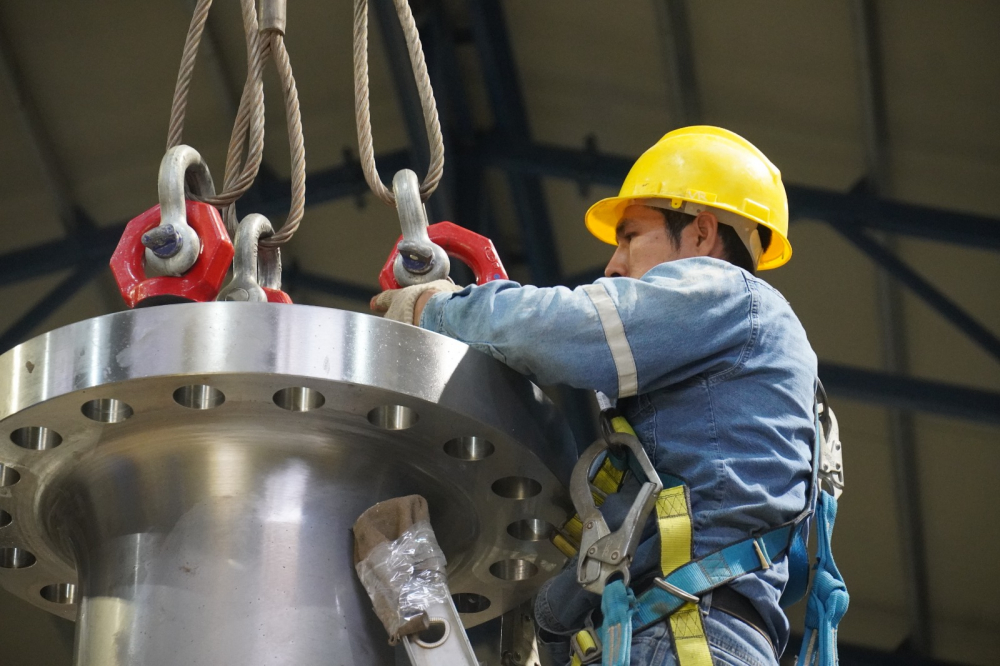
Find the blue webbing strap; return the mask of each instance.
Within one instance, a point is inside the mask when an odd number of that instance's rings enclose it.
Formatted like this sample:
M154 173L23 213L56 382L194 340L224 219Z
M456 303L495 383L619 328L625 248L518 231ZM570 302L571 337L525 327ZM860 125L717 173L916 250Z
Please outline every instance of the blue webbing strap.
M798 525L797 521L772 530L761 536L741 541L706 556L683 565L665 577L666 582L686 593L699 597L710 590L725 584L740 576L763 569L762 557L766 559L768 566L784 555L788 548L793 532ZM632 620L633 628L636 632L657 622L683 605L686 601L655 585L639 596L637 610Z
M809 520L804 520L797 526L793 535L788 554L788 580L785 588L780 598L779 603L782 608L787 608L801 601L808 590L810 565L807 547L809 530Z
M633 616L636 610L636 600L632 591L620 579L607 584L603 592L601 602L601 609L604 620L599 630L602 646L602 664L609 666L625 666L629 664L633 630L632 626Z
M809 588L810 560L807 547L809 534L809 520L801 520L793 536L788 555L788 581L778 603L783 608L787 608L802 600ZM815 514L820 485L819 478L821 438L821 424L819 414L819 391L817 391L817 401L814 407L814 424L815 434L813 443L811 479L807 499L807 505L804 513L811 517Z
M817 555L816 574L808 601L805 622L805 633L798 661L799 666L835 666L838 662L836 635L838 626L849 605L849 595L844 581L833 559L831 541L837 510L837 500L824 490L820 495L817 513Z

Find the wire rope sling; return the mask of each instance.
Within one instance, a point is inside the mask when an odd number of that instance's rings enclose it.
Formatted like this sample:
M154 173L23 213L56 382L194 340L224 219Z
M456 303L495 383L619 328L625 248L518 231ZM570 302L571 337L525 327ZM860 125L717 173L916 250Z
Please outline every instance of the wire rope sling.
M240 0L247 59L247 74L231 134L221 192L216 193L209 167L197 150L182 143L191 80L212 0L198 0L189 26L172 101L166 149L158 175L159 204L130 221L111 259L111 268L126 305L131 308L165 303L210 301L217 298L236 254L238 276L262 280L261 290L225 289L225 300L265 300L287 303L291 300L280 289L280 246L290 240L300 225L305 209L305 150L297 88L284 37L286 22L286 0L262 0L259 12L254 0ZM291 203L287 219L276 233L267 219L261 224L259 215L248 216L254 233L238 233L248 219L238 223L234 204L251 188L259 172L264 148L264 108L263 71L268 61L273 61L281 83L291 159ZM242 260L258 260L258 245L266 266L239 265ZM240 252L241 243L255 246Z

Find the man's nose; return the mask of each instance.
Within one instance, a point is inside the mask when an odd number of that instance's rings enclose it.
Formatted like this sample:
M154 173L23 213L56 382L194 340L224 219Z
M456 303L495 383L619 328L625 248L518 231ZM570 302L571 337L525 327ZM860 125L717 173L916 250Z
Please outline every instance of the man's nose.
M606 267L604 273L605 277L627 277L627 262L625 261L624 252L620 245L618 246L613 254Z

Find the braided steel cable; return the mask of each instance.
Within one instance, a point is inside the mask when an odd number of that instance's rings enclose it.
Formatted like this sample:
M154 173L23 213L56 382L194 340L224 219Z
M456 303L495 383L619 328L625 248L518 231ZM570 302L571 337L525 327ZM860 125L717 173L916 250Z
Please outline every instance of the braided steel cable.
M181 143L191 79L196 61L199 47L213 0L198 0L194 10L192 18L186 38L175 88L171 109L166 150L170 150Z
M289 142L291 163L291 203L289 213L283 225L273 236L259 240L262 245L268 247L276 247L288 241L299 227L304 214L306 169L305 158L304 139L301 122L301 115L297 89L289 56L285 46L283 34L277 30L268 31L271 56L275 64L281 83L285 104L287 130Z
M426 175L420 186L421 200L425 202L436 189L443 175L444 159L444 145L436 103L422 48L418 30L407 0L393 0L403 31L423 113L426 132L430 148L430 161ZM354 20L354 64L356 121L358 133L360 158L365 178L374 194L387 205L395 206L395 197L391 189L386 187L381 180L375 162L371 122L368 56L368 0L356 0Z
M211 197L191 197L215 206L230 208L250 188L256 177L263 157L264 127L263 68L266 61L267 40L261 39L258 29L257 13L254 0L241 0L248 61L247 78L241 98L228 149L223 192ZM198 0L192 18L186 39L174 93L168 130L167 150L181 143L191 82L199 48L213 0ZM227 225L234 233L233 210L226 210Z

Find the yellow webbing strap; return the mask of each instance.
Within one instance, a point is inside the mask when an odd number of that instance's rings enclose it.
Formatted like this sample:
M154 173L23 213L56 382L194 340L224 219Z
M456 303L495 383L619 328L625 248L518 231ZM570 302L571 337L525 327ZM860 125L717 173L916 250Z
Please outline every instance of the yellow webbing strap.
M692 554L692 527L687 488L683 485L664 489L657 495L656 508L661 546L661 569L664 576L690 561ZM680 666L713 666L698 604L689 602L670 615L669 621Z
M686 486L680 485L664 489L657 495L656 508L661 546L661 569L664 576L690 561L692 556L692 526L689 497ZM670 616L669 621L680 666L709 666L713 664L698 604L688 602ZM575 514L551 540L568 558L576 554L583 525ZM615 468L610 459L606 458L592 481L593 485L605 495L618 492L625 472ZM615 416L610 419L612 430L636 435L624 416ZM580 647L586 650L594 642L586 628L575 635ZM581 658L573 653L570 666L582 666ZM604 498L594 492L595 506L601 506Z

